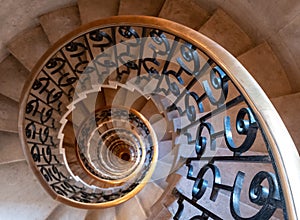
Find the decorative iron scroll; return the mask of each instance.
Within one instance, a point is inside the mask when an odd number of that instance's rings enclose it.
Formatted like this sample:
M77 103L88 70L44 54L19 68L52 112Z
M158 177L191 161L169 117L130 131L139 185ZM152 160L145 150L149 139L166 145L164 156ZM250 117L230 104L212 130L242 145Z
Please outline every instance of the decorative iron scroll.
M102 28L95 28L70 41L59 49L39 71L28 95L24 124L27 144L34 162L46 182L56 193L69 199L86 203L104 203L121 197L139 185L138 181L121 190L117 188L113 192L78 182L66 168L59 146L58 133L60 126L60 119L68 110L69 104L77 99L85 91L114 81L132 86L150 97L161 97L165 113L177 112L182 122L176 129L177 135L175 139L176 147L185 150L186 154L177 156L184 158L186 166L180 169L186 172L185 180L188 187L181 189L179 185L173 192L178 198L177 210L173 219L223 219L229 217L236 219L269 219L275 212L275 216L285 213L285 205L277 172L273 157L259 122L247 102L226 73L215 61L190 42L159 29L137 26L114 26ZM206 206L207 201L220 204L220 199L228 208L227 217ZM244 215L240 203L253 207L253 213ZM243 195L247 174L251 182L248 188L248 197ZM192 205L194 212L185 211ZM236 170L232 175L228 174L230 170ZM238 170L244 165L244 170ZM251 174L246 173L251 170Z

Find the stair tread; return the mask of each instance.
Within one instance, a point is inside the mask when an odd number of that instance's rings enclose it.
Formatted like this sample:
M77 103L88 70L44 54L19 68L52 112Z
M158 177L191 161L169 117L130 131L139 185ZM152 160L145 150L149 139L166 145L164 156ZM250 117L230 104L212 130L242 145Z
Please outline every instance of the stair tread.
M88 116L90 112L85 108L84 103L80 102L75 105L75 109L74 106L71 113L68 117L68 119L72 121L72 123L78 127L80 126L84 119Z
M0 118L0 131L5 131L18 133L18 103L9 98L2 95L0 95L0 113L1 111Z
M154 181L160 180L162 179L166 179L170 173L172 168L172 163L168 162L161 161L157 161L155 169L151 177L151 180Z
M134 110L140 111L145 105L148 101L145 97L140 94L142 93L140 93L135 90L132 92L128 91L125 98L124 105L131 108L136 109Z
M155 216L155 220L172 220L173 218L173 216L171 212L166 208L163 209L159 212L157 216Z
M158 15L161 8L164 3L165 0L148 1L132 0L121 0L120 2L119 11L118 15L143 15L156 16Z
M249 37L232 19L232 18L221 9L219 7L215 12L210 18L198 31L215 41L226 49L235 56L237 56L245 52L253 47L253 43Z
M109 208L95 210L92 210L88 211L87 216L86 214L85 220L100 220L105 219L112 220L116 220L116 216L115 218L116 212L116 207L113 207Z
M160 159L165 159L163 158L168 157L168 155L172 150L172 142L171 140L167 140L165 141L161 141L158 143L159 147L158 161Z
M51 44L55 43L55 42L68 33L79 27L81 22L80 19L79 11L77 6L70 6L72 7L61 8L57 10L50 12L39 17L39 20Z
M41 26L37 26L37 27L29 29L19 34L8 44L8 48L11 53L30 71L32 70L34 66L40 58L43 55L50 45L48 39Z
M95 108L97 109L104 108L106 106L105 99L103 92L99 92L97 95L95 103Z
M175 201L176 198L171 193L173 189L180 180L183 177L180 175L175 173L171 173L173 174L169 175L166 182L167 182L167 186L164 191L162 196L160 198L151 208L151 213L149 217L149 219L156 219L158 215L159 217L161 212L164 212L165 206L167 206L171 204Z
M202 8L200 6L195 0L166 0L159 14L159 18L160 17L171 20L177 22L194 29L199 29L203 23L207 20L208 16L208 13Z
M141 205L141 204L137 197L134 197L124 203L116 207L116 219L128 220L144 220L147 218L142 206ZM136 207L134 208L128 208L130 207Z
M118 90L113 88L105 88L103 89L105 100L106 106L110 106L114 104L115 105L120 102L122 102L122 101L119 96L122 94L120 92L118 97L117 95L118 98L115 98L118 93Z
M78 5L82 24L84 24L92 21L111 16L117 15L119 7L119 1L121 0L112 0L108 1L100 0L102 1L96 0L88 0L90 1L83 0L79 0L77 1Z
M269 97L271 98L291 93L291 87L286 74L280 63L278 59L273 52L271 48L267 42L263 42L263 43L250 50L238 57L238 59L254 78L259 84Z
M108 102L112 104L112 106L125 106L130 108L132 106L127 106L125 102L127 95L130 92L126 89L121 87L117 90L112 102L110 101ZM107 101L108 99L108 95L105 99Z
M1 177L0 182L1 186L6 186L1 188L1 201L0 214L1 218L6 219L22 219L26 220L37 219L45 219L53 210L59 203L52 199L41 187L38 181L34 178L31 170L25 161L8 164L1 165L0 173Z
M300 114L299 116L300 108L300 93L293 93L295 94L290 94L270 99L281 117L287 128L289 132L292 137L294 142L297 147L299 153L300 155L300 127L299 129L300 121Z
M168 121L162 116L164 115L158 114L153 114L149 119L149 121L154 131L155 131L158 142L167 140L171 140L172 138L172 128L168 127Z
M288 23L281 29L277 33L272 35L268 42L272 42L271 44L272 48L278 57L287 74L293 90L299 92L300 90L300 79L299 72L300 64L299 59L300 55L299 42L299 30L300 18L299 13L295 18ZM275 7L282 13L284 10L280 7ZM274 22L281 20L279 19L274 19ZM278 15L276 12L276 18ZM289 6L293 7L292 4Z
M280 63L285 71L289 80L289 82L294 93L295 92L299 92L300 90L300 78L299 74L296 74L299 72L299 68L296 60L295 60L294 56L289 47L287 47L288 43L288 42L283 41L283 38L286 38L286 33L283 35L281 35L281 31L283 33L285 29L282 29L276 36L275 34L268 39L267 40L267 41L276 55L280 61ZM297 42L298 38L296 38ZM294 28L293 31L295 30Z
M82 108L84 105L84 107L86 111L86 113L91 113L95 111L96 110L96 106L101 105L98 107L102 107L103 105L103 103L101 103L97 102L98 94L96 93L90 93L92 94L88 94L86 98L82 100ZM101 98L99 101L101 100L103 101ZM100 98L102 95L101 93ZM88 116L90 115L85 115Z
M147 215L151 214L150 213L150 209L161 196L163 193L163 189L159 187L159 186L152 182L148 182L141 192L138 193L137 196L143 208Z
M0 80L1 94L2 94L18 102L21 96L21 93L24 85L26 81L26 78L29 74L28 70L11 55L10 55L4 59L0 64Z
M87 213L87 210L81 209L76 208L72 207L62 204L61 204L57 206L47 218L46 220L53 220L57 219L62 220L79 219L84 219Z
M68 146L72 146L74 145L76 141L75 136L76 129L74 128L72 123L70 122L68 122L65 126L63 131L64 137L64 141L63 139L64 144L67 144Z
M18 134L11 133L5 132L0 132L0 164L9 163L18 161L25 160Z
M140 111L140 113L150 121L152 119L150 118L157 117L154 115L160 115L159 110L158 110L156 105L155 104L150 98Z

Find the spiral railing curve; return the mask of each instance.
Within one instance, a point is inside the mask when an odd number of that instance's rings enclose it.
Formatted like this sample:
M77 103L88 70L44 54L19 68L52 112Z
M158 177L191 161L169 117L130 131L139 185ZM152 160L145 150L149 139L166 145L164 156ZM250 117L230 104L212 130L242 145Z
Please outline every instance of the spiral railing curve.
M36 65L24 89L19 116L19 131L23 148L29 164L45 190L55 199L66 204L81 208L105 208L118 205L135 196L149 182L165 179L175 171L182 176L182 183L176 185L172 192L177 201L173 219L224 219L228 215L235 219L268 219L273 218L298 219L300 207L299 191L300 177L295 172L300 166L298 153L285 127L268 98L244 67L229 53L216 43L197 32L179 24L159 18L143 16L117 16L93 22L83 26L67 35L54 44L43 56ZM164 155L168 158L169 170L157 170L155 165L160 163L160 142L168 138L172 141L172 149ZM161 120L165 126L156 126Z

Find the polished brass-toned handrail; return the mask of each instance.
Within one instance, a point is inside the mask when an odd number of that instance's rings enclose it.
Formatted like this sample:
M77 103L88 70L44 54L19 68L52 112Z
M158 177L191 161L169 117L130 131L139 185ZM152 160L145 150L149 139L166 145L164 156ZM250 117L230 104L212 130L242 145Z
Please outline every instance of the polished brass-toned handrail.
M268 98L248 72L239 62L239 61L219 45L198 32L179 24L164 19L144 16L117 16L92 22L81 27L65 36L53 45L42 57L33 69L31 76L26 84L22 94L19 117L19 131L23 148L30 165L48 193L54 198L58 200L77 207L82 207L82 203L73 201L56 193L50 189L31 157L31 153L27 143L25 131L25 111L30 93L34 84L35 80L51 58L55 56L58 51L73 40L93 31L99 29L125 27L134 27L143 28L151 30L158 30L190 44L193 50L197 49L214 62L227 76L235 86L255 116L266 141L272 162L275 166L284 199L280 198L286 203L284 209L289 219L298 219L300 216L300 190L298 186L300 185L300 176L295 172L300 166L299 156L292 140L278 114ZM90 204L84 206L94 208L99 206ZM111 206L113 202L108 202L103 208ZM136 191L140 191L143 186L138 186ZM120 200L122 202L128 198L121 197Z

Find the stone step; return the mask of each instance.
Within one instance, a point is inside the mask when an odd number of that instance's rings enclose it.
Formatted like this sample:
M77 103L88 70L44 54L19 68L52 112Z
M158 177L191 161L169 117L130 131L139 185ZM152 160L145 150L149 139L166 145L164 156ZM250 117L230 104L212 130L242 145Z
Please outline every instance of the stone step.
M116 207L113 207L109 208L95 210L92 210L88 211L87 216L86 214L85 220L105 220L103 219L112 220L117 220L116 215Z
M284 70L280 64L280 62L273 52L271 48L267 42L264 42L259 45L238 57L238 59L255 79L269 97L270 98L276 97L284 95L291 93L291 87L288 79L286 74Z
M104 106L105 106L105 101L103 97L103 93L95 93L97 92L89 94L88 94L86 98L81 101L81 105L83 109L84 108L86 113L85 117L88 117L90 113L95 112L95 110Z
M161 141L158 143L159 149L158 160L163 159L166 157L168 157L168 155L172 150L172 141L168 140L169 141Z
M75 208L63 204L59 204L46 219L47 220L57 220L57 219L61 220L65 220L78 219L78 220L85 219L86 213L87 215L87 210Z
M162 213L165 213L165 208L174 202L176 198L171 193L173 189L180 180L182 177L181 175L174 173L167 177L167 186L164 191L162 195L156 203L151 207L151 211L150 215L148 219L157 219L158 216L166 216Z
M2 164L25 160L24 153L23 155L22 147L20 142L19 137L17 134L5 132L0 132L0 165Z
M126 96L125 98L124 105L128 107L132 108L138 111L140 111L145 105L148 101L145 97L141 95L141 93L135 90L133 91L128 91Z
M8 50L30 71L32 70L34 66L40 58L46 51L49 47L49 43L48 39L41 26L38 26L33 28L25 30L25 31L19 34L13 39L9 42L8 46Z
M270 45L277 56L287 75L292 88L293 88L293 92L300 92L300 78L299 71L300 65L299 58L300 54L299 41L299 31L300 17L299 12L293 19L284 26L276 33L271 35L271 37L267 40ZM276 9L281 11L279 13L284 13L283 7L278 7L276 3ZM276 17L283 17L276 13ZM274 19L274 22L281 20ZM289 7L294 7L292 3ZM269 8L268 11L272 11ZM282 16L285 18L287 16ZM274 15L273 13L270 14Z
M166 179L170 173L173 167L172 168L173 163L171 162L165 162L161 160L158 160L156 164L156 166L151 178L152 181L162 181ZM172 155L168 156L172 159Z
M83 168L82 170L82 167L79 161L77 160L79 162L73 162L69 163L69 167L76 178L80 178L84 183L85 181L85 185L88 187L90 187L93 183L96 180L92 178L91 177Z
M86 107L83 102L78 102L80 103L75 104L75 109L73 106L72 111L67 118L70 121L75 125L76 125L78 128L85 119L87 117L91 114L90 113Z
M151 116L149 120L151 125L155 132L157 137L158 142L169 140L172 140L172 131L173 129L172 124L167 121L166 118L162 117L164 116L160 114L155 114Z
M76 147L73 143L72 145L64 145L65 155L66 153L66 158L69 164L77 164L78 159L76 151Z
M17 133L18 131L18 103L9 98L2 95L0 95L0 113L1 111L0 118L0 131L14 132Z
M119 11L118 15L142 15L157 16L159 13L163 5L165 0L148 1L132 0L121 0L120 2Z
M121 0L112 0L108 1L102 0L88 0L90 1L83 0L79 0L77 1L78 5L82 24L83 24L96 20L107 17L116 15L118 14L119 6L119 1Z
M125 106L130 108L132 106L127 106L129 105L125 103L126 97L130 94L127 94L131 92L125 88L121 88L123 87L119 88L114 92L116 92L114 96L114 97L109 96L109 99L106 93L105 101L106 99L106 105L108 105L108 103L111 103L112 106Z
M166 0L159 14L159 17L174 21L176 22L197 30L201 27L202 24L204 24L208 17L208 13L198 4L196 0Z
M134 197L122 204L116 207L116 219L119 220L146 220L147 218L146 214L140 202L136 196Z
M104 93L100 91L97 95L96 99L95 108L97 109L102 108L106 106Z
M157 117L155 116L160 116L160 113L157 107L154 102L153 102L150 98L140 111L140 113L150 121L154 122L153 123L157 121L156 118L158 119L161 117Z
M111 106L113 104L117 104L118 102L122 102L121 98L119 97L121 97L121 93L120 92L116 98L116 96L118 92L118 90L117 89L109 88L103 88L103 90L102 90L104 94L105 104L107 106Z
M253 47L253 43L249 37L232 19L226 12L219 8L215 12L203 26L199 30L199 32L205 35L218 43L235 56L237 56L247 51Z
M73 122L67 122L64 128L63 133L64 135L63 144L69 146L74 146L74 145L76 141L75 136L76 138L76 133L75 135L76 130L79 130L75 127L74 129L74 124L71 123Z
M291 94L278 97L274 98L271 99L272 102L282 119L286 126L297 148L300 155L300 114L299 116L300 108L300 93L293 93L295 94Z
M163 208L155 217L155 220L171 220L173 219L173 215L172 214L167 208ZM152 217L151 219L153 219Z
M1 189L0 188L1 197L0 216L4 219L21 219L25 220L40 219L46 219L59 203L52 199L42 188L40 184L34 177L32 171L29 167L25 161L24 161L1 165L0 173L1 177L0 179Z
M158 186L158 185L153 182L148 182L141 192L138 193L137 196L143 208L147 215L148 216L149 216L151 211L150 210L151 208L161 196L162 195L164 190Z
M1 94L2 94L18 102L21 96L21 93L24 85L26 81L26 78L29 74L28 70L24 68L24 66L20 63L11 55L10 55L4 59L0 64L0 82Z
M75 29L80 26L81 23L80 18L79 11L77 6L73 6L69 7L61 8L60 9L50 12L39 17L40 24L47 35L48 38L51 44L55 43L58 40L62 37Z

